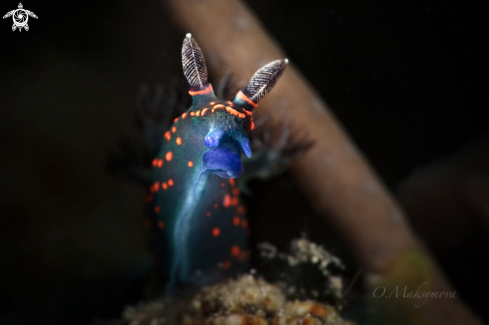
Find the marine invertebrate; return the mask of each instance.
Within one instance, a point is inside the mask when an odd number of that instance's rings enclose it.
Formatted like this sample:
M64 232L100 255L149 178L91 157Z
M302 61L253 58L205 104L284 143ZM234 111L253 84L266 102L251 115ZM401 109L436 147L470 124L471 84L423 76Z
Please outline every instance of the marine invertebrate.
M245 132L254 128L253 111L259 102L273 87L284 70L287 60L276 60L258 70L244 89L240 90L232 101L216 98L212 86L207 79L207 70L202 52L195 40L188 33L183 43L182 56L184 74L190 85L189 93L192 97L192 107L175 119L169 130L163 134L163 143L152 163L153 168L147 203L145 224L150 243L158 268L167 282L166 292L171 293L180 287L188 285L199 286L228 277L246 268L248 256L246 241L248 230L244 207L240 204L239 195L234 179L243 173L241 153L251 158L250 142Z

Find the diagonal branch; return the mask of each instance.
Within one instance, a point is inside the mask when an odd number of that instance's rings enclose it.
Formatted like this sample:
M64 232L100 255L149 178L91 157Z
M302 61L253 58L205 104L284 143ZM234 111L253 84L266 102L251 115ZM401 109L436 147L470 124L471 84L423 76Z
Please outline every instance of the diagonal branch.
M334 223L355 253L359 262L369 275L366 280L372 287L376 282L372 279L381 279L382 284L395 286L421 284L425 280L430 282L430 291L454 291L448 281L412 231L403 212L321 99L296 68L291 64L275 88L263 101L257 111L265 112L281 107L296 121L297 125L310 131L311 139L316 145L300 160L291 167L293 175L320 215ZM238 81L247 81L250 77L250 71L255 71L268 62L287 57L248 9L239 0L211 0L201 1L179 0L160 1L168 7L170 14L185 32L191 32L198 40L208 59L208 67L216 75L223 75L230 69ZM471 313L459 299L432 299L421 308L416 309L425 324L480 324L479 320Z

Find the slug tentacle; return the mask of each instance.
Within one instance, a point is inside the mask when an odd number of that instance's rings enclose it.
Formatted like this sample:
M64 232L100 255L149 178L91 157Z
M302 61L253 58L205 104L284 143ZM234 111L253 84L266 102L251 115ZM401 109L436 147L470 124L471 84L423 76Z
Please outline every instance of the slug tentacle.
M247 87L237 93L236 97L233 101L238 104L248 106L250 111L257 107L258 101L267 95L275 85L288 63L288 58L283 60L279 60L273 61L258 70L251 79Z
M208 74L207 69L202 51L197 43L190 33L186 35L186 36L183 42L182 53L182 61L184 74L188 81L191 87L191 90L197 91L200 90L204 90L208 85Z

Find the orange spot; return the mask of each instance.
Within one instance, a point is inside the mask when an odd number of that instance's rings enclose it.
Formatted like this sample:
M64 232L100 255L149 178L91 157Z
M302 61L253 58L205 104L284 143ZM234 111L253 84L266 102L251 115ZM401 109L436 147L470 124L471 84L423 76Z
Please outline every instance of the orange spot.
M182 115L182 119L186 119L184 118L188 115L187 114L185 111Z
M227 101L227 103L229 106L233 106L233 103L231 101Z
M232 191L234 196L238 196L240 194L240 190L237 188L233 188L233 190Z
M176 127L172 127L172 133L176 133L177 129Z
M156 212L154 213L159 213L160 211L160 207L159 206L155 206L154 210Z
M224 197L223 202L223 206L226 208L230 206L231 206L232 200L231 202L231 198L229 194L226 194Z
M225 269L229 269L231 267L231 263L230 261L226 261L222 264L222 268Z
M174 123L178 121L178 117L174 119Z
M201 115L204 116L205 113L207 112L208 108L204 108L202 111Z
M152 162L152 166L155 167L157 166L158 159L156 157Z
M235 186L235 180L233 178L229 178L229 183L230 181L231 186Z
M234 245L235 246L232 246L231 250L231 254L236 257L240 254L240 248L238 246Z
M212 234L214 237L218 237L220 234L220 230L219 228L215 228L212 230Z
M159 159L157 163L157 165L160 169L163 165L163 160Z
M241 99L245 101L253 107L256 108L258 105L252 101L241 91L239 91L236 96Z
M253 121L251 121L250 128L250 130L253 130L255 126Z
M152 191L153 192L157 192L159 189L159 184L160 183L156 182L153 184Z
M200 109L199 111L196 112L196 116L199 117L201 113Z
M195 116L196 114L196 113L192 111L193 112L190 112L191 117L192 116Z
M220 186L223 187L226 185L223 183L221 183Z
M230 128L231 128L231 125L227 126Z
M182 141L180 137L177 137L176 142L177 145L181 145L182 143Z
M168 188L168 186L166 182L163 182L162 184L162 188L165 190L169 189Z
M212 106L215 105L215 102L210 102L211 107Z
M168 140L166 141L170 141L171 137L171 135L169 131L168 131L166 133L165 131L164 137Z
M173 156L172 152L170 150L168 153L167 151L166 157L165 155L167 161L171 161Z
M241 221L241 225L243 228L247 228L248 226L248 221L247 220L243 220Z
M175 185L174 184L174 181L171 179L168 180L168 185L171 186Z
M193 167L193 162L191 161L188 162L188 167Z
M210 211L209 213L208 211L206 214L206 217L210 217L211 215Z
M200 95L208 94L208 93L212 92L212 89L213 91L212 85L209 84L209 85L206 89L198 91L189 91L189 93L191 96Z
M165 228L164 227L164 223L162 221L158 221L158 227L161 229Z
M218 206L218 204L216 202L214 205L215 210Z
M233 223L235 226L239 226L240 224L240 220L238 216L235 216L233 219Z
M237 206L239 204L239 200L238 197L234 197L232 200L231 205L233 206Z

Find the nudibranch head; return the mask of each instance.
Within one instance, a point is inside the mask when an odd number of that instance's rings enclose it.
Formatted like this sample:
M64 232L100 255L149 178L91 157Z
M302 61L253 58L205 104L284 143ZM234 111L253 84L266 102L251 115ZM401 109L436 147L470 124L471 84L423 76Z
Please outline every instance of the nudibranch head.
M182 60L184 74L190 85L189 93L192 97L192 105L188 111L182 115L181 122L186 120L193 124L192 130L196 136L202 136L204 151L201 158L201 171L208 170L224 178L232 178L239 177L243 172L243 166L241 162L241 152L249 158L252 154L248 137L247 138L245 131L254 129L253 110L258 106L258 101L266 95L273 87L283 72L288 60L276 60L266 65L257 71L251 79L247 87L237 93L234 99L230 101L219 99L215 96L212 86L207 80L208 75L203 54L197 43L191 34L187 34L184 40L182 50Z

